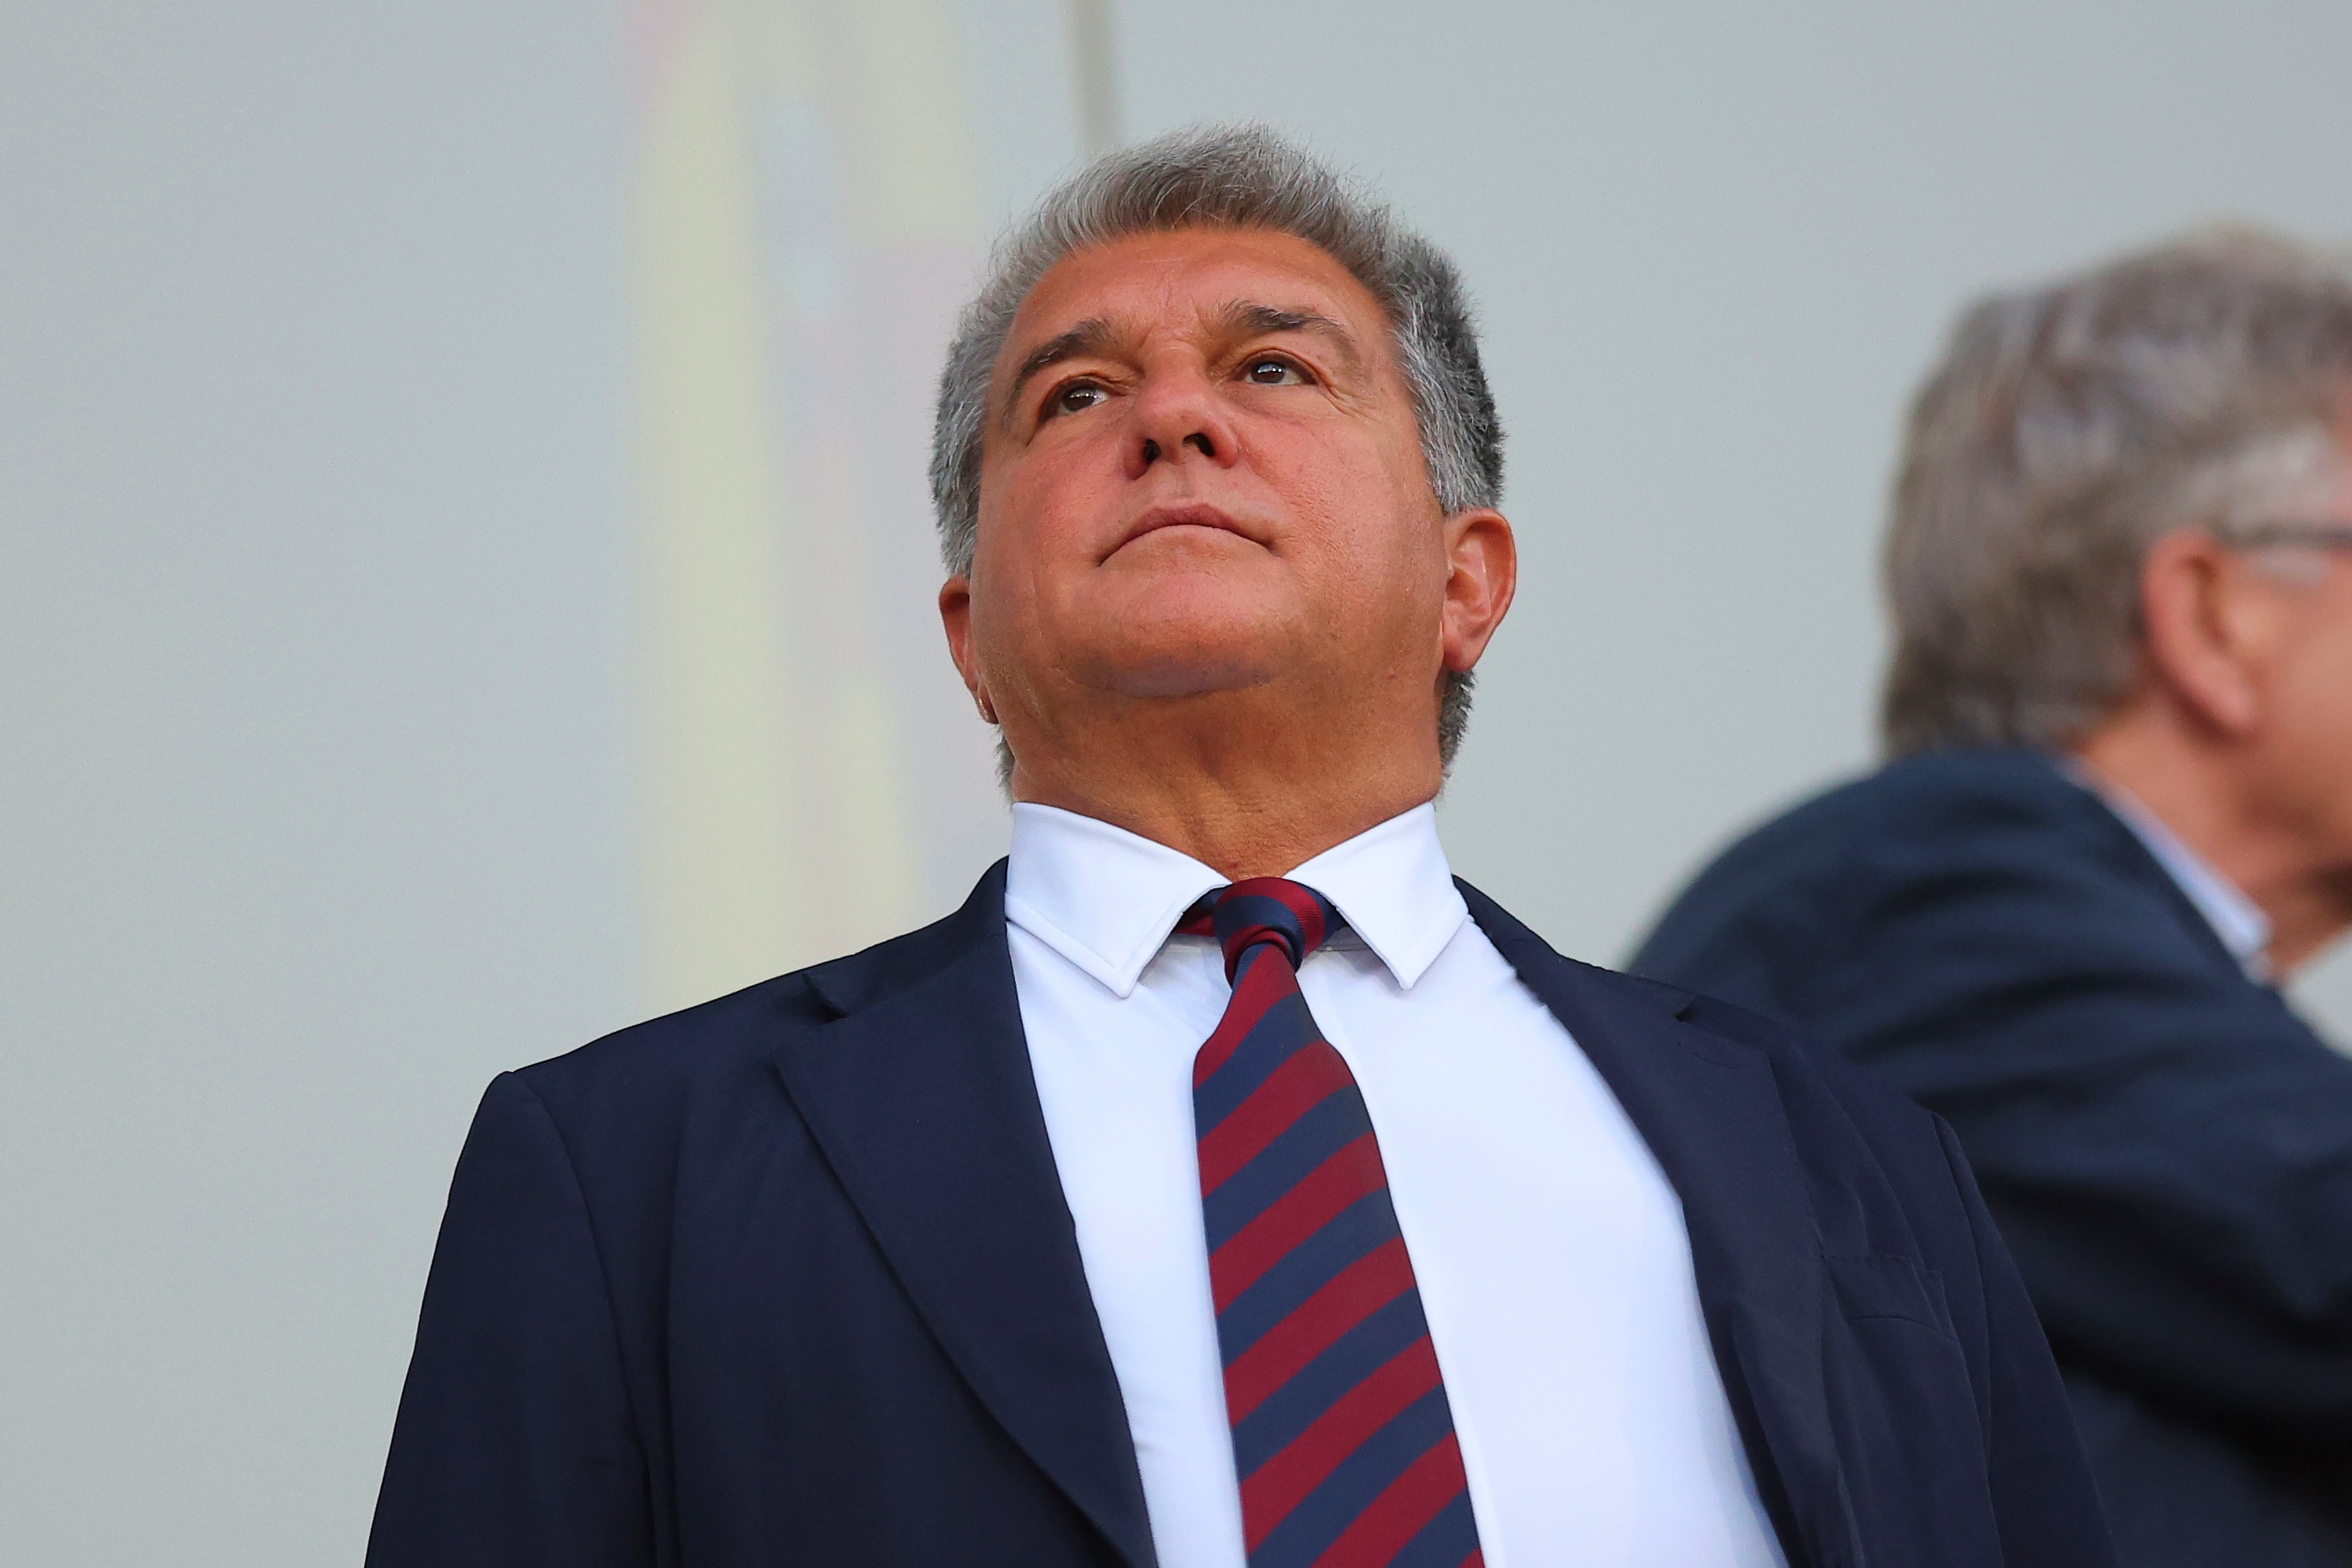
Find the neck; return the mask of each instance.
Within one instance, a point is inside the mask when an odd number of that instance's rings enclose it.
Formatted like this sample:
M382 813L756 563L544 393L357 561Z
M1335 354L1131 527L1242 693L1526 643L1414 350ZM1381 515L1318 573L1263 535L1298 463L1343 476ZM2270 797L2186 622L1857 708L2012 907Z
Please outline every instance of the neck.
M1234 881L1284 874L1321 852L1433 798L1442 780L1432 712L1421 725L1363 715L1364 722L1244 722L1241 703L1204 696L1139 704L1056 733L1039 726L1015 739L1014 800L1056 807L1103 821L1190 855Z
M2136 700L2095 728L2076 748L2075 758L2096 777L2128 792L2192 851L2260 907L2272 927L2268 958L2273 973L2283 978L2352 925L2352 871L2310 842L2294 812L2279 809L2259 787L2242 744L2174 712L2157 696Z

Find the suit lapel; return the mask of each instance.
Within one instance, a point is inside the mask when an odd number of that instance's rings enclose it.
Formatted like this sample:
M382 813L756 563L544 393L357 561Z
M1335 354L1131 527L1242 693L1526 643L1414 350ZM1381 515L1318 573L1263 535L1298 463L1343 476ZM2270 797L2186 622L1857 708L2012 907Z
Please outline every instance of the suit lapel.
M1474 917L1530 988L1568 1029L1639 1131L1681 1198L1701 1302L1717 1363L1769 1512L1792 1560L1833 1568L1859 1562L1854 1526L1830 1422L1822 1359L1823 1275L1811 1197L1769 1061L1761 1051L1681 1023L1671 1000L1654 1000L1627 986L1599 983L1592 972L1562 957L1484 895L1462 883Z
M1015 995L1003 915L1004 865L1000 861L957 915L929 931L811 972L817 993L843 1017L786 1046L777 1059L790 1095L904 1287L971 1387L1029 1456L1137 1568L1155 1562L1139 1470L1117 1380L1091 1300L1034 1086Z

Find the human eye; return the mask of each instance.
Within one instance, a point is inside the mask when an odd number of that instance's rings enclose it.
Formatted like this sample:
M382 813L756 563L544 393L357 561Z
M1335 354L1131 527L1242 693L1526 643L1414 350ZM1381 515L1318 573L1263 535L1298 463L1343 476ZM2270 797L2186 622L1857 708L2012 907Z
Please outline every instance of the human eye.
M1049 419L1061 414L1076 413L1108 401L1108 392L1092 381L1077 380L1065 384L1055 389L1047 399L1043 413L1045 417Z
M1257 355L1246 361L1244 367L1244 379L1251 384L1265 386L1308 385L1309 377L1298 365L1285 357L1274 355Z

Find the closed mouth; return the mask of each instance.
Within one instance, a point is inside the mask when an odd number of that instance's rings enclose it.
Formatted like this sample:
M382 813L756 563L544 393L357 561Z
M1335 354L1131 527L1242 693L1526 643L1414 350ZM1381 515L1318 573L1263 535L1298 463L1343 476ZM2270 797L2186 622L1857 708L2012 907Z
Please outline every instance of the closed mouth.
M1180 505L1156 507L1143 513L1125 532L1111 553L1142 537L1169 528L1188 527L1213 528L1259 543L1251 531L1218 507L1202 503L1188 503Z

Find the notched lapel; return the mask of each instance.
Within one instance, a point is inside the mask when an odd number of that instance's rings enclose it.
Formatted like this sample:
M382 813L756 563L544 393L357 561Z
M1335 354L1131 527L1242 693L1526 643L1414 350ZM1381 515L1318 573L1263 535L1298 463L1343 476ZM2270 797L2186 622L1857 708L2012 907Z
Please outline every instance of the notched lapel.
M1646 1142L1681 1198L1699 1294L1717 1364L1763 1493L1790 1557L1819 1568L1843 1568L1860 1562L1857 1537L1828 1410L1822 1356L1823 1279L1811 1198L1769 1061L1760 1051L1680 1022L1675 998L1662 988L1654 998L1565 958L1483 894L1460 883L1475 919L1532 990L1570 1030Z
M974 1392L1016 1441L1137 1568L1155 1563L1140 1479L1119 1390L1087 1286L1037 1097L1015 995L1003 916L1003 864L997 864L958 914L930 931L814 972L812 984L842 1017L786 1046L777 1059L788 1092L910 1298Z

